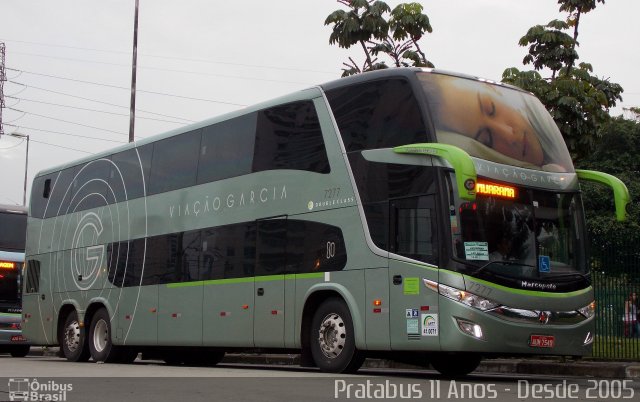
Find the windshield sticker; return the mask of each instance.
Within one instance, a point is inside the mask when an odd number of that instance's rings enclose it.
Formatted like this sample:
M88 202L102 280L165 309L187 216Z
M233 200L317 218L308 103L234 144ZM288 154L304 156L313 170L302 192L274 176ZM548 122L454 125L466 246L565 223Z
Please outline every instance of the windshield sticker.
M403 290L405 295L419 295L419 289L420 291L419 282L419 278L405 278L404 281L404 285Z
M422 336L438 336L438 314L422 314L421 320L422 322Z
M468 260L475 260L488 261L489 259L488 242L464 242L465 254L465 258Z
M549 256L540 255L539 258L538 270L542 273L548 273L551 271L551 267L550 258Z

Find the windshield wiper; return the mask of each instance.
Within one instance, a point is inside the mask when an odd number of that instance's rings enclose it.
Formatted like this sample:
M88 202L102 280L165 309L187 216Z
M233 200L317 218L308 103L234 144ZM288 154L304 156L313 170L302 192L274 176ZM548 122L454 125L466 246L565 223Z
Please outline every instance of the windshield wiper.
M553 279L559 278L572 277L578 276L583 279L587 280L588 275L577 272L572 273L554 275L553 273L544 273L548 275L548 278Z
M493 264L499 264L513 266L522 266L527 267L536 268L535 266L518 262L514 261L504 260L497 260L495 261L491 261L475 270L475 271L470 275L475 276L486 269L488 267Z

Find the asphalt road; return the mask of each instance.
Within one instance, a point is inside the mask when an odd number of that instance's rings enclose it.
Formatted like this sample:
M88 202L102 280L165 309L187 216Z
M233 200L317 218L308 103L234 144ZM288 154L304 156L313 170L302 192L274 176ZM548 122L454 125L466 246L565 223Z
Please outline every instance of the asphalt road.
M0 401L23 400L96 401L279 401L394 400L403 399L429 401L473 401L478 400L509 401L567 400L588 401L640 400L640 381L587 378L561 378L550 376L529 376L502 374L478 374L456 380L446 380L435 372L423 370L387 370L369 369L359 371L357 375L337 375L321 373L317 370L295 367L224 364L214 367L169 366L159 362L137 361L130 365L85 363L71 363L55 357L40 357L30 356L20 359L0 355Z

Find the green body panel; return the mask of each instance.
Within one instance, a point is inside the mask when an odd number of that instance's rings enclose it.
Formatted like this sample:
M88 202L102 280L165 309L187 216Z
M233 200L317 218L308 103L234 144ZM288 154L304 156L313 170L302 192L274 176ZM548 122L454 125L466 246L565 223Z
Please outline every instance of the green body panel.
M439 270L426 266L421 266L411 263L389 259L390 303L391 307L390 318L391 349L408 351L413 350L440 350L440 336L433 334L423 336L423 317L432 316L439 317L439 305L438 294L427 289L423 284L423 278L438 282ZM393 277L401 276L401 283L394 282Z
M443 318L440 322L441 338L441 346L443 351L459 351L516 354L543 354L584 356L591 353L591 344L584 345L584 341L589 333L593 335L595 328L594 319L592 318L579 324L558 326L552 325L513 323L504 321L472 308L464 306L447 298L441 297L440 306L440 313ZM464 334L459 330L454 317L467 319L481 326L485 339L479 340ZM532 348L528 344L531 335L555 336L555 348Z

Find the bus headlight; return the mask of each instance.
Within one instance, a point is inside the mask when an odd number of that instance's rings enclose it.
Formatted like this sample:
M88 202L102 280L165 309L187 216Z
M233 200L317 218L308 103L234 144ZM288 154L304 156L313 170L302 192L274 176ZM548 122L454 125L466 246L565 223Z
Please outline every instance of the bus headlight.
M584 317L589 318L593 317L595 314L595 310L596 304L595 300L588 305L582 308L578 309L578 312L584 316Z
M438 289L440 294L446 297L471 307L484 311L490 310L500 306L500 304L475 294L445 285L439 284Z

